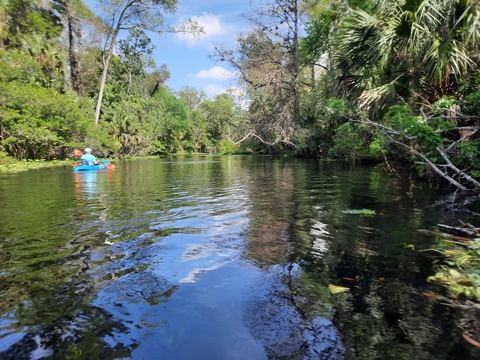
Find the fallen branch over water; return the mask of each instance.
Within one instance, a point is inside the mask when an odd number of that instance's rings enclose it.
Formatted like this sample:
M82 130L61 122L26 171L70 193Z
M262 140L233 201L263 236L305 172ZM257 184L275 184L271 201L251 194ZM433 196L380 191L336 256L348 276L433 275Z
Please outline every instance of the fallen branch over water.
M480 233L480 228L476 228L469 224L463 224L462 227L455 227L443 224L437 224L438 228L445 232L450 233L456 235L468 237L477 237Z
M464 237L448 233L441 233L437 231L428 230L424 229L419 229L418 231L429 235L440 236L443 238L449 239L458 240L462 242L466 242L471 240L471 237ZM463 243L458 243L461 244Z
M421 159L421 162L415 160L415 163L420 163L431 169L436 175L445 180L459 190L464 192L468 192L480 189L480 181L474 178L470 173L470 169L460 169L454 163L459 155L463 151L459 148L461 144L465 144L475 140L475 136L480 130L479 126L469 127L457 127L446 129L435 129L426 124L428 119L424 118L424 130L431 135L431 142L434 138L433 134L437 134L449 132L455 130L462 134L460 139L456 140L444 136L440 142L437 138L438 145L433 147L426 141L424 137L411 134L409 128L402 129L398 129L367 119L358 120L356 119L350 119L353 121L363 123L374 127L390 140L394 144L408 153L413 158Z

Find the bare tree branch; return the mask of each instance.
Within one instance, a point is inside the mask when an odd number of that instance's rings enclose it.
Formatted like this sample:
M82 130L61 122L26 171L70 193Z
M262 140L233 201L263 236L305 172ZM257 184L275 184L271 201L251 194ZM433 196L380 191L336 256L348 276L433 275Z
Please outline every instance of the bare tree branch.
M466 179L470 182L475 186L479 188L480 188L480 182L477 181L463 171L457 168L450 160L442 149L438 146L436 148L437 150L450 168L456 173Z
M236 141L229 139L231 141L235 144L238 144L247 140L252 137L256 138L257 139L261 142L267 145L272 146L273 146L279 143L283 143L291 146L295 148L297 148L297 146L293 143L287 139L279 139L273 142L270 142L265 140L255 133L252 129L248 134L241 139Z
M437 164L430 160L426 155L419 151L413 146L411 144L407 144L394 138L394 136L401 136L410 141L418 140L418 137L409 137L402 133L388 126L374 122L368 119L364 120L351 120L368 124L376 127L380 129L384 135L388 137L393 143L402 147L408 151L423 159L424 162L436 173L441 177L446 180L460 190L467 191L468 189L465 185L454 179L448 172L449 168L460 179L464 179L475 188L480 189L480 182L479 182L465 172L457 168L448 157L445 150L444 150L439 146L436 147L437 152L439 153L445 162L445 164ZM479 131L476 127L475 131ZM447 148L451 150L451 147Z
M445 172L441 170L440 169L436 164L431 161L422 153L418 151L414 148L408 145L394 139L394 138L387 134L391 141L398 145L399 145L407 149L423 159L435 172L459 189L464 191L468 190L467 188L451 177Z

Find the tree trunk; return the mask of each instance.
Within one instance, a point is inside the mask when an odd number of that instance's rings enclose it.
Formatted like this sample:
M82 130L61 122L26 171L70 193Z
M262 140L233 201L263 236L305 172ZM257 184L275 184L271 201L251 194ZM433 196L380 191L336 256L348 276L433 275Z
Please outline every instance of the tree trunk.
M109 50L106 59L104 58L103 70L102 75L99 92L96 106L95 117L95 124L97 125L99 122L100 115L102 103L106 82L108 70L116 39L118 35L119 31L119 27L117 27L112 37L110 44Z
M79 93L79 78L78 59L75 47L75 35L79 33L76 28L77 24L76 25L75 20L71 15L69 10L68 12L68 33L69 47L68 52L70 72L70 77L71 87L75 92Z
M313 63L311 64L311 68L312 86L312 92L313 102L315 102L317 98L316 84L315 77L315 64Z
M294 119L295 123L299 122L300 113L299 96L298 89L299 67L299 27L298 4L298 0L295 0L294 3Z

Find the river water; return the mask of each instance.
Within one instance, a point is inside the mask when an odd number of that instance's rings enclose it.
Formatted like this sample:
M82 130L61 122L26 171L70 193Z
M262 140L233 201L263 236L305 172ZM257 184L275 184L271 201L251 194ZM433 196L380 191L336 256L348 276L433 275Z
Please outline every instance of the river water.
M464 340L460 323L471 320L470 315L425 294L442 292L435 284L425 282L437 257L427 250L436 240L418 230L434 230L437 223L455 224L460 215L432 205L444 195L428 184L416 183L407 175L385 173L381 168L319 161L243 156L183 156L118 162L115 170L79 173L64 167L0 175L0 359L352 359L480 359L478 350ZM328 285L347 287L347 292L332 294Z

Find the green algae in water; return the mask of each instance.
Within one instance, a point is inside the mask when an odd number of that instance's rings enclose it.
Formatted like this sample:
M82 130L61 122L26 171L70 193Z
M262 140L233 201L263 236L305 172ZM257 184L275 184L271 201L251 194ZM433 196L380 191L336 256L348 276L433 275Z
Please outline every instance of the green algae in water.
M357 209L349 209L351 210L346 210L342 211L342 213L349 214L369 215L374 215L376 214L375 210L365 209L355 210Z

